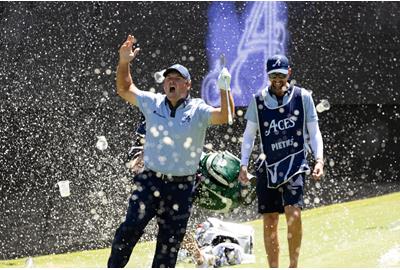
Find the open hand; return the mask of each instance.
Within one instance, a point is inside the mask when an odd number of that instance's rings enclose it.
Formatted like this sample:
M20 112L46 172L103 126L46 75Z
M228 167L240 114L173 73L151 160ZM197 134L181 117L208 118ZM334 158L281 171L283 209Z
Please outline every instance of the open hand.
M119 50L119 52L120 62L127 63L128 63L134 59L136 57L140 50L140 48L133 48L134 43L136 43L136 39L132 35L128 35L127 39L126 40L122 45Z

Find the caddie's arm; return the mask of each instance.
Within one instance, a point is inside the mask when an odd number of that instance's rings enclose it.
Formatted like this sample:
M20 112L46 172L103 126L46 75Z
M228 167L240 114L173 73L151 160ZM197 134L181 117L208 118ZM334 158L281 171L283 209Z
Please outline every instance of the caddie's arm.
M220 90L220 94L221 106L220 108L214 108L211 113L211 124L214 125L223 124L228 123L228 108L227 99L226 95L228 94L230 109L232 120L235 114L234 102L230 89L231 76L229 72L226 68L223 68L218 78L218 86Z
M311 147L313 151L314 157L316 162L313 169L312 176L315 180L319 180L323 174L324 163L323 154L323 142L321 133L319 128L318 121L315 121L307 123L307 129L310 136L310 141Z
M258 124L249 120L247 122L245 131L243 135L243 140L241 148L241 158L239 175L238 177L240 181L244 184L245 184L249 181L248 174L248 165L251 153L254 146L254 143L258 127Z
M128 102L133 105L137 105L136 94L139 90L133 82L130 72L130 62L136 57L140 50L138 47L133 50L133 44L135 43L135 39L133 35L128 35L127 39L122 45L119 50L119 60L116 75L116 79L117 91L118 95Z

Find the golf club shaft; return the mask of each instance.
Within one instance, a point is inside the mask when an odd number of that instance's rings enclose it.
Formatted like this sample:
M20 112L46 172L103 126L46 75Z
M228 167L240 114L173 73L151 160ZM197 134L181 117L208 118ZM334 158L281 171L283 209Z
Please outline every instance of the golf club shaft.
M225 85L227 102L228 110L228 124L231 125L233 124L232 114L231 111L230 102L228 86L226 79L225 80Z

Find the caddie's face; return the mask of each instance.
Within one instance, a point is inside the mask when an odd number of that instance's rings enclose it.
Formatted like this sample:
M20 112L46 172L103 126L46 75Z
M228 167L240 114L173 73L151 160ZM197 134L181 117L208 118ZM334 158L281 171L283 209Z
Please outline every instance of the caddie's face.
M268 75L270 83L272 88L277 91L281 91L283 87L287 84L289 77L291 73L291 69L289 67L288 74L276 73L272 73Z
M179 99L187 97L189 91L191 87L191 81L189 81L184 78L183 78L181 74L177 72L172 72L168 73L164 80L163 86L164 90L165 93L167 97L171 102L176 101L180 100Z

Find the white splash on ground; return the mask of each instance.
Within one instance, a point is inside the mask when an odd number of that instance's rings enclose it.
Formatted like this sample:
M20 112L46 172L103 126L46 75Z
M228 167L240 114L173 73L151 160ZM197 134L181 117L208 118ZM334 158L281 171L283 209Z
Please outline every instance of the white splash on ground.
M398 245L391 249L380 257L378 261L378 263L379 267L383 268L392 267L400 267L400 245Z

